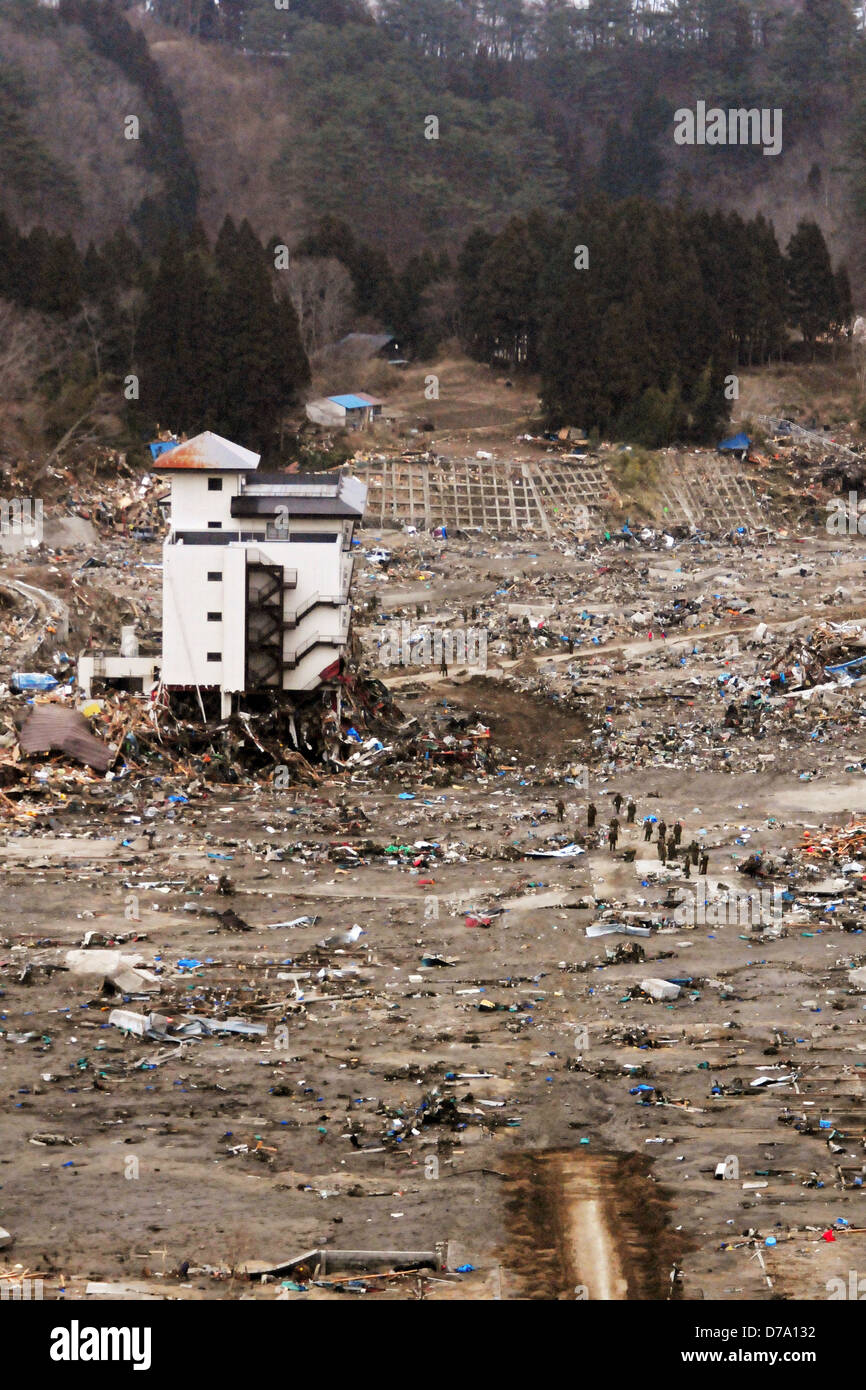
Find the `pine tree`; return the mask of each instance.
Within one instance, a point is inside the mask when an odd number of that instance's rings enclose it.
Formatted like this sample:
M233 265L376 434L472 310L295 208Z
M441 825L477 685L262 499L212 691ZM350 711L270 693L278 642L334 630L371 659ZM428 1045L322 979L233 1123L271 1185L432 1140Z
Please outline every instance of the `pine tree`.
M804 341L813 348L817 337L829 331L837 315L837 293L829 254L822 232L815 222L801 220L789 242L786 255L786 276L788 288L790 320L801 331Z
M539 306L543 251L538 229L521 218L513 218L494 241L482 265L478 289L484 307L486 336L493 345L493 352L498 359L533 370L537 367L540 336Z
M172 233L166 243L143 310L139 333L140 412L151 426L158 424L176 431L197 432L206 426L215 384L213 284L198 255L186 251L178 236Z
M269 266L263 248L245 219L237 232L227 219L219 235L216 256L220 280L216 303L216 337L220 364L218 388L214 405L217 431L263 453L272 447L280 417L296 400L300 388L309 381L309 366L301 342L296 314L287 300L278 307Z
M492 347L492 331L486 315L486 308L480 286L481 271L495 239L493 234L482 228L475 228L467 236L457 257L457 293L462 337L470 351L481 360L488 360Z
M0 210L0 296L23 304L25 291L24 285L25 275L24 242L18 231L4 213Z
M23 250L23 276L29 289L26 305L46 313L55 313L67 318L72 316L79 310L81 297L81 258L74 241L70 235L55 237L40 227L35 227L25 240Z
M288 299L276 300L272 264L246 220L238 229L229 217L225 219L212 254L201 229L196 226L185 244L176 235L170 235L147 293L138 336L141 386L140 415L149 423L189 432L211 429L263 453L274 449L276 431L283 412L292 405L311 377L295 312Z
M781 353L786 341L787 305L787 292L784 257L778 244L772 222L767 222L760 213L752 224L754 241L761 263L761 290L759 302L755 307L753 340L758 361L765 364L774 355Z

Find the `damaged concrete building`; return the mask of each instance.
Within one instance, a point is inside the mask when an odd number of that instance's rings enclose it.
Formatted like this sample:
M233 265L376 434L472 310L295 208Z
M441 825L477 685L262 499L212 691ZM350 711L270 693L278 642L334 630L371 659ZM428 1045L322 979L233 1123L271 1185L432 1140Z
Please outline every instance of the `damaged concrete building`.
M94 679L141 682L140 689L218 691L223 718L232 712L233 696L268 690L308 693L335 676L349 635L353 532L365 513L366 487L347 473L259 473L259 455L209 431L162 453L154 467L171 478L170 525L163 547L163 649L161 659L87 654L79 660L79 683L89 694Z

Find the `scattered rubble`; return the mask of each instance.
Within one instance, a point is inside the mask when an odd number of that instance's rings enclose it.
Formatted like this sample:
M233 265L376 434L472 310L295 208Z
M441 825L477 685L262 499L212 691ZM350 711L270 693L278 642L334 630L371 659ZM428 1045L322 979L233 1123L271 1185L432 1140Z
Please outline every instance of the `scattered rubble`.
M572 1247L538 1257L537 1211L580 1245L580 1184L616 1183L608 1213L621 1283L600 1297L825 1297L824 1285L858 1261L865 1168L860 1058L866 987L866 816L860 661L866 674L866 623L858 610L863 540L831 536L808 516L826 497L821 463L800 439L778 449L808 481L788 506L769 444L747 465L754 495L774 490L749 523L726 514L717 528L618 513L616 457L598 456L603 488L579 530L549 511L533 533L470 531L363 532L364 548L390 551L388 562L357 563L354 648L336 687L288 705L250 700L229 720L203 721L194 696L165 703L106 686L85 701L73 685L75 645L88 619L116 635L120 612L148 640L158 633L159 546L129 528L159 532L159 488L123 477L103 490L105 515L79 495L97 539L73 552L34 548L11 557L7 585L28 582L45 597L12 590L0 618L0 859L5 885L0 950L0 1049L8 1072L3 1151L14 1161L0 1195L24 1270L39 1269L48 1296L251 1296L265 1298L517 1296L528 1288L573 1297ZM484 660L438 659L437 633L484 632ZM557 469L579 469L580 440L540 442L534 482L550 447ZM638 1258L641 1218L653 1204L651 1248ZM123 1237L107 1238L104 1217L123 1211ZM592 1288L605 1277L584 1254ZM69 1232L70 1181L78 1220Z

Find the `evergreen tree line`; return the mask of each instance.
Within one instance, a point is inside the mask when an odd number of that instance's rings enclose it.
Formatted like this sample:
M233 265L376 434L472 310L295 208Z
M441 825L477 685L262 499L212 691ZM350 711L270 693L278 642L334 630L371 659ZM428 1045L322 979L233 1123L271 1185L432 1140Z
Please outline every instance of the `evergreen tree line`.
M102 362L107 371L125 372L137 347L147 352L151 327L148 309L160 274L175 282L178 302L183 300L185 276L196 275L208 264L207 239L197 224L187 238L172 232L159 258L145 253L136 238L122 229L98 248L91 243L82 256L71 235L54 235L39 225L24 235L0 211L0 296L28 309L73 320L84 308L98 316L102 340ZM352 285L351 319L358 329L386 329L398 336L412 355L428 355L454 326L434 303L439 287L451 278L449 255L426 248L395 270L382 250L356 238L347 222L327 216L291 250L291 258L334 258L348 270ZM241 229L251 260L255 260L254 241L269 276L273 272L282 242L276 235L262 248L245 221ZM131 300L140 306L134 316L135 342L129 341ZM215 246L222 248L233 222L227 219ZM279 273L273 283L280 289Z
M731 409L730 379L740 367L762 365L790 353L797 334L813 353L819 341L838 339L852 322L851 292L844 266L834 270L822 233L815 223L801 222L783 253L771 224L762 217L665 207L635 197L615 203L599 197L569 217L537 212L510 220L498 235L478 228L464 242L453 273L446 256L426 250L396 272L380 249L360 243L346 224L328 217L291 252L291 257L334 258L347 268L352 286L351 320L357 329L388 328L416 357L428 356L454 331L477 360L540 374L544 409L551 424L573 423L653 447L677 439L709 440ZM89 355L91 376L119 388L135 376L138 391L127 395L130 423L143 438L158 425L194 432L208 427L266 453L273 451L281 420L311 380L296 313L279 263L282 246L275 237L264 247L245 220L239 228L227 217L213 248L198 225L186 238L172 232L158 258L148 257L126 231L80 255L71 236L53 236L40 227L23 236L0 213L0 297L75 326Z
M813 351L818 339L837 337L851 324L851 289L844 268L833 270L823 235L815 223L801 222L783 254L771 223L759 216L747 222L740 215L666 208L636 198L614 203L599 199L569 218L551 218L539 213L511 220L498 236L479 229L469 235L458 258L457 285L461 333L467 349L480 360L540 372L542 401L549 424L573 424L654 447L679 439L707 442L729 414L737 367L764 364L787 353L796 331Z
M289 296L279 294L274 264L245 219L237 229L231 219L226 217L212 251L199 228L185 243L173 233L164 249L144 303L140 328L141 408L146 417L187 433L207 428L268 455L273 452L282 415L298 402L300 392L310 381L310 367L302 345L297 317Z
M227 217L212 248L197 224L187 238L171 232L157 261L144 255L136 242L122 230L99 248L91 245L81 257L71 237L53 236L40 227L23 236L0 213L0 298L65 322L87 350L90 378L123 390L130 426L141 438L151 437L157 425L191 433L208 428L266 453L274 450L281 418L297 401L311 377L295 311L281 285L270 249L262 245L246 221L238 227Z
M158 257L146 254L132 235L122 228L98 248L91 242L82 256L71 235L54 235L39 225L25 235L0 211L0 297L24 308L73 322L85 315L89 335L98 339L97 372L122 378L138 362L158 367L157 378L164 382L153 405L157 415L167 423L182 419L186 429L207 398L191 386L183 387L185 405L173 396L178 389L160 356L159 337L175 319L175 332L190 334L189 323L218 340L232 320L225 312L200 314L202 302L221 294L243 293L247 281L256 288L249 302L262 312L262 332L266 341L274 328L265 283L279 313L286 318L277 331L288 331L287 350L296 387L309 379L309 368L296 363L297 322L277 266L284 243L275 235L262 247L245 220L237 232L227 217L212 253L198 223L186 238L173 231ZM382 250L357 239L346 222L327 216L291 250L291 258L334 258L348 270L352 286L351 321L357 329L388 329L411 355L428 356L457 325L442 308L442 288L453 279L448 254L425 248L397 271ZM215 373L209 370L197 379L215 385ZM240 265L235 275L230 253L237 253Z
M486 100L505 97L557 104L564 74L574 78L576 60L585 59L587 74L602 60L608 79L622 64L634 82L664 71L694 74L697 59L702 80L723 79L732 83L731 96L752 90L762 105L796 88L797 100L790 109L792 119L810 120L828 96L828 72L836 83L862 74L863 42L859 27L860 9L850 0L803 0L802 5L783 5L774 0L295 0L280 10L270 0L150 0L158 19L202 38L226 42L269 57L290 57L304 28L312 24L335 30L371 28L420 57L440 64L451 87L460 94Z
M837 44L853 30L852 7L843 0L806 0L801 9L767 0L592 0L374 0L292 0L274 20L271 31L290 37L300 24L312 22L335 27L374 24L427 55L461 62L482 55L510 63L530 57L555 55L575 49L598 52L629 44L705 51L710 58L766 50L779 43L809 42L819 29L825 41ZM273 0L151 0L151 9L160 21L200 37L244 45L260 32L262 14L275 8ZM136 0L122 0L129 7Z

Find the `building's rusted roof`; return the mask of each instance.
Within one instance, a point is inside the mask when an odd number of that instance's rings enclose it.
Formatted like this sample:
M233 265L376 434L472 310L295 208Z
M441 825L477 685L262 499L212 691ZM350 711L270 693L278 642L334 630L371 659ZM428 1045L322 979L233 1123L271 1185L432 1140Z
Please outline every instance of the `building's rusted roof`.
M153 472L194 471L218 472L223 471L246 471L256 469L261 456L210 431L206 431L160 455L152 466Z

